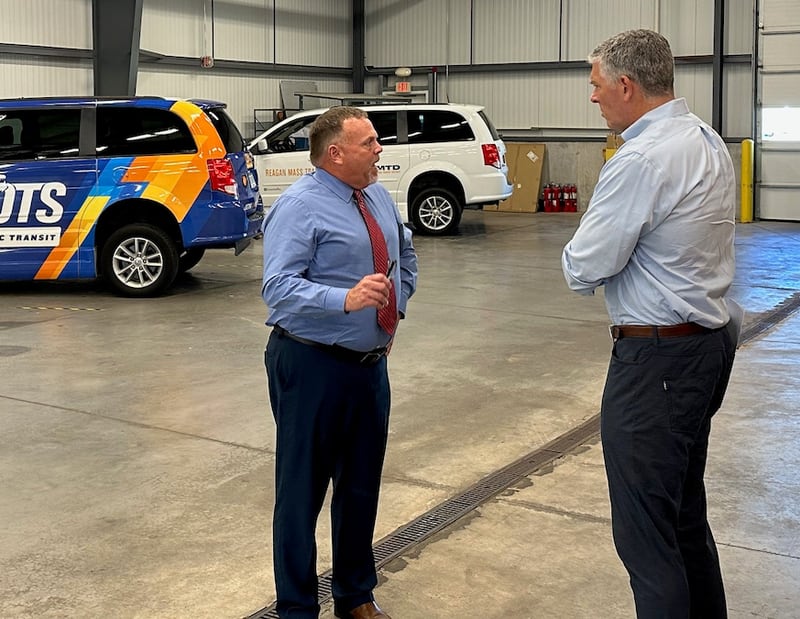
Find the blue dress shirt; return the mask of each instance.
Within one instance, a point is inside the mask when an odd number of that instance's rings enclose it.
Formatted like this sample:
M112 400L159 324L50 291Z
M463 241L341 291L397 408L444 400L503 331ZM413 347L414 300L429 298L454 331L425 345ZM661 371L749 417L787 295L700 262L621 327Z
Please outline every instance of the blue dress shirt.
M278 324L294 335L324 344L335 344L359 351L366 351L387 345L391 337L378 326L375 307L344 313L346 293L365 276L375 272L370 241L366 226L355 202L352 188L323 170L318 169L299 179L280 196L269 210L263 224L263 265L262 296L269 309L268 325ZM378 222L385 236L390 260L396 260L398 266L393 277L399 311L404 315L408 300L416 289L417 263L410 230L405 227L389 194L381 184L374 183L363 190L368 208Z
M725 299L734 275L735 193L734 169L725 143L713 129L689 111L684 99L674 99L648 112L622 133L625 142L603 167L589 206L572 239L565 247L562 256L562 268L569 287L582 294L593 294L597 287L604 285L607 308L612 324L665 325L694 322L710 328L722 327L729 321L729 310Z

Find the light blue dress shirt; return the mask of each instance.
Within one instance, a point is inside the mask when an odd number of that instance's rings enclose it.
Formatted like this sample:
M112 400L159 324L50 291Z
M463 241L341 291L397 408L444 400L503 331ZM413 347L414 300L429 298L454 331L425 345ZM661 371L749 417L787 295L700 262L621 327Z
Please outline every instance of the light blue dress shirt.
M263 224L263 265L262 296L269 309L268 325L278 324L294 335L324 344L337 344L357 351L368 351L388 344L391 337L378 326L375 307L345 314L344 308L347 292L365 276L375 273L369 235L353 196L353 189L320 168L299 179L280 196L269 210ZM416 289L417 263L411 232L403 225L396 207L385 188L376 182L363 190L368 208L378 222L384 234L390 259L398 261L393 277L399 311L405 314L407 302Z
M685 99L674 99L645 114L621 134L625 142L604 165L589 205L572 239L565 247L562 256L563 273L571 290L592 295L597 287L604 285L607 308L612 324L667 325L692 322L711 328L721 327L729 321L729 312L725 297L734 276L735 194L734 169L725 143L713 129L689 111Z

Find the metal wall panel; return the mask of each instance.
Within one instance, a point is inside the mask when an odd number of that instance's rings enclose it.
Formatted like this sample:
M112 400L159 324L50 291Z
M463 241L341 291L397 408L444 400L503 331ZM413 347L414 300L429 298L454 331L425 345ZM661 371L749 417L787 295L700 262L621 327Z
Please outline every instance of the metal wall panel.
M712 54L713 50L714 24L714 2L706 0L671 0L660 3L657 28L669 41L674 55L678 56Z
M0 42L9 43L92 49L92 21L91 0L5 0L0 0Z
M143 7L141 49L168 55L198 57L211 54L217 59L283 63L313 66L351 67L352 45L352 18L350 4L336 0L238 0L234 3L208 0L144 0Z
M762 76L761 89L761 101L763 106L789 106L800 107L800 74L766 74Z
M729 137L750 138L753 134L753 79L750 66L745 64L737 64L725 67L723 82L724 96L724 106L722 134Z
M561 0L540 0L534 3L527 0L497 0L493 2L479 2L475 4L474 21L474 62L479 63L532 62L539 61L560 61L559 10Z
M762 0L763 3L760 15L765 30L781 30L792 29L800 27L800 3L796 0Z
M353 38L352 25L352 3L339 0L276 0L276 27L275 37L276 43L275 62L286 63L314 66L351 67Z
M753 40L755 0L726 0L725 9L724 28L725 32L724 53L729 54L751 54L753 49Z
M214 57L222 59L231 59L262 62L270 62L274 61L273 0L238 0L234 2L214 2Z
M771 70L800 69L800 37L797 32L788 32L784 33L776 33L763 39L760 52L763 65L768 66Z
M460 73L451 75L446 86L440 82L440 90L447 90L450 102L483 104L490 111L495 124L503 129L532 130L559 128L571 133L579 129L606 130L606 125L596 105L590 102L589 66L585 71L576 70L525 72L500 72L476 75ZM691 111L707 122L711 122L711 66L679 65L676 69L675 85L676 96L686 98ZM734 136L743 137L750 135L749 102L743 94L749 91L749 75L735 74L731 76L728 122L735 130Z
M37 58L13 55L3 55L0 59L0 73L4 77L0 81L0 98L48 96L81 95L91 94L93 89L93 69L92 62L88 60L79 61Z
M712 66L704 65L702 66L677 66L675 73L675 96L685 98L690 110L699 117L708 123L712 122Z
M199 58L204 55L211 55L210 1L206 0L143 0L140 45L141 49L168 55L194 57ZM206 22L204 23L203 10L206 3Z
M386 67L399 66L425 66L470 63L472 34L470 0L444 0L402 3L395 0L371 0L367 3L365 18L366 31L365 46L365 65L370 66Z
M657 0L606 0L602 2L595 0L569 0L565 16L564 45L564 60L584 60L587 56L600 42L621 31L638 28L656 28L657 20Z
M483 104L497 126L504 129L540 131L555 128L569 129L584 128L601 129L605 127L599 113L589 100L588 67L585 73L573 71L505 72L477 76L459 73L451 76L448 87L451 102Z

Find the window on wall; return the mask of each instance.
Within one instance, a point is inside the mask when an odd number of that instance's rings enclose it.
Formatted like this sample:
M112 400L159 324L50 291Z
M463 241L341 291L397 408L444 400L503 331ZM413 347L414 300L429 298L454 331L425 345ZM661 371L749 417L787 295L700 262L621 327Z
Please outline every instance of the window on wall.
M795 107L785 106L783 107L768 107L762 108L761 118L762 136L762 141L789 141L796 142L800 141L800 107Z

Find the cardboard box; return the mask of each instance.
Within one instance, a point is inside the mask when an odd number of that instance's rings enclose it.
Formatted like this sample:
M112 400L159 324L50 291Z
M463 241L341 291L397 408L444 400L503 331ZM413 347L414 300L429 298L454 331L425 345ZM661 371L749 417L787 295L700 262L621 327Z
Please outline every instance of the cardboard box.
M538 200L541 189L542 172L545 154L545 144L537 143L528 143L506 142L506 159L509 169L509 179L513 187L513 192L511 197L500 202L498 206L490 210L520 212L536 212L538 208Z

